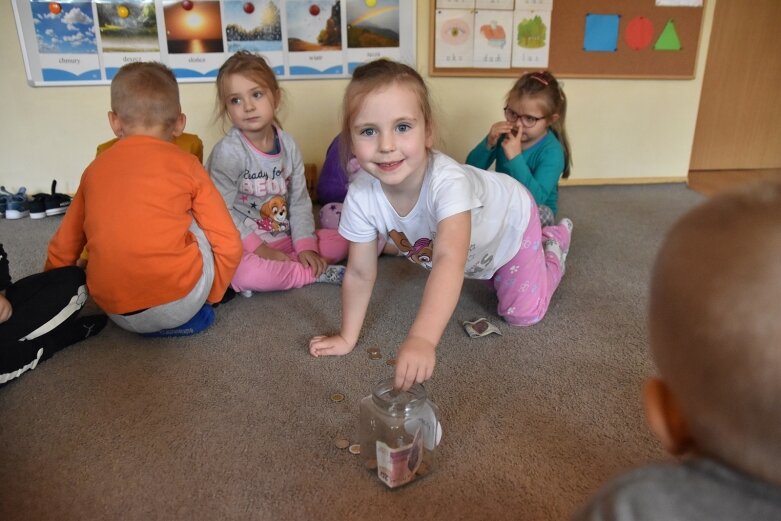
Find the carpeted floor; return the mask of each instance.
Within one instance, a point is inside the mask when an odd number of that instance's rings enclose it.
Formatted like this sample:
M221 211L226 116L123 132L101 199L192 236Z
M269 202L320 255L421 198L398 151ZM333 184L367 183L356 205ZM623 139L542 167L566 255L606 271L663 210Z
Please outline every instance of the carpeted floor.
M401 258L381 258L379 277L360 345L344 358L313 359L307 353L307 341L312 335L335 331L339 323L339 287L319 284L294 291L238 297L217 309L216 325L202 335L176 340L139 338L110 324L99 336L68 348L0 390L0 520L206 520L235 519L284 520L395 520L406 519L565 520L605 479L634 465L666 457L645 429L639 398L640 385L653 370L646 348L645 311L649 270L661 238L674 219L703 198L681 184L667 185L562 188L560 213L573 219L575 226L566 274L543 323L524 329L512 329L496 316L494 295L482 283L467 280L459 304L439 346L434 378L425 386L440 409L444 435L438 450L438 469L405 488L390 491L347 451L334 447L335 437L357 438L359 400L393 370L383 360L393 355L416 312L426 272ZM0 240L8 251L14 279L40 270L47 242L62 218L0 222ZM503 334L470 340L459 322L486 316ZM381 347L383 359L370 360L366 348ZM343 402L330 401L334 391L347 395Z

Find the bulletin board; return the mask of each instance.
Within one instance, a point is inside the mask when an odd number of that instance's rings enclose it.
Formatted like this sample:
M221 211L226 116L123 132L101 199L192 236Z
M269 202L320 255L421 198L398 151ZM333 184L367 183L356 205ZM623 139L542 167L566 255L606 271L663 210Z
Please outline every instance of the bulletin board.
M704 13L703 0L431 0L430 53L430 75L435 76L516 76L528 70L548 69L560 77L692 79L695 74L697 52Z
M377 58L387 57L415 66L415 0L30 0L11 0L28 80L32 86L108 84L122 65L137 61L159 61L170 67L180 82L212 82L226 59L236 51L245 50L263 55L279 79L348 78L357 66Z

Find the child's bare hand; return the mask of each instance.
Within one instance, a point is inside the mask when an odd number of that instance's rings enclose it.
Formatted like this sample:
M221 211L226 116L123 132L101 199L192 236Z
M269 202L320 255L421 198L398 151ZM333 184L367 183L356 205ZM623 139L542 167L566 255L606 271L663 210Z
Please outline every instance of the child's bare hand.
M505 138L501 144L505 155L508 160L512 160L522 152L522 140L523 130L520 126L520 122L511 126L516 129L514 134L512 130L507 132Z
M309 343L309 351L311 355L315 357L326 356L336 356L348 354L353 350L354 345L346 341L341 335L325 336L314 336Z
M408 337L402 344L399 350L396 363L394 387L399 390L406 391L415 383L421 383L431 378L435 364L435 354L436 346L421 338L417 337Z
M311 250L306 250L299 253L298 256L299 260L304 266L312 268L315 277L319 277L325 270L327 266L327 262L317 253Z
M0 323L6 322L12 315L12 307L11 302L7 300L3 294L0 294Z
M270 247L265 244L261 244L254 252L258 256L267 260L282 261L287 261L292 260L283 252Z
M515 125L506 121L501 121L492 125L492 126L487 137L487 144L490 149L493 149L496 145L501 135L504 134L510 133Z

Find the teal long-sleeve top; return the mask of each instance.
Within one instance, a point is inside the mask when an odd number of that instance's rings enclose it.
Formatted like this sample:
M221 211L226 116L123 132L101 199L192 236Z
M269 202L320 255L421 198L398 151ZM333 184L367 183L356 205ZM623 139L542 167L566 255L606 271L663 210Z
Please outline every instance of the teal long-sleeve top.
M538 205L547 205L555 215L557 211L558 191L558 182L563 172L565 165L564 151L554 132L549 130L540 141L511 160L508 160L501 145L503 135L492 150L487 145L487 135L467 156L466 163L481 169L487 169L496 161L495 171L510 175L523 184L530 192Z

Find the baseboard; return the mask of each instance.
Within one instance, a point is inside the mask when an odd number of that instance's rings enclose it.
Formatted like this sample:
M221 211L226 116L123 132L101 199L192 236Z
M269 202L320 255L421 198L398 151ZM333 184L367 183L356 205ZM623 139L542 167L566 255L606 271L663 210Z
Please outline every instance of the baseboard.
M560 179L559 186L588 186L611 185L657 184L680 183L687 183L687 177L655 177L649 178L645 177L643 178L602 178L580 179Z
M781 181L781 168L767 168L763 169L749 169L717 170L691 170L688 175L688 184L690 188L705 195L712 195L730 188L736 186L754 182L774 180L775 181Z

